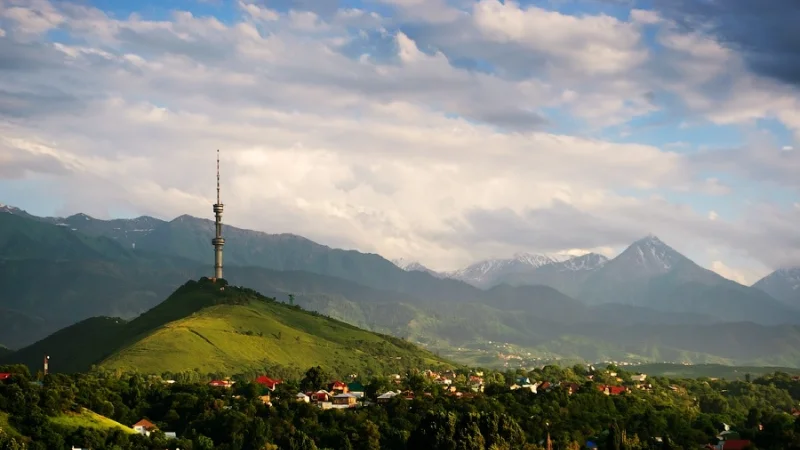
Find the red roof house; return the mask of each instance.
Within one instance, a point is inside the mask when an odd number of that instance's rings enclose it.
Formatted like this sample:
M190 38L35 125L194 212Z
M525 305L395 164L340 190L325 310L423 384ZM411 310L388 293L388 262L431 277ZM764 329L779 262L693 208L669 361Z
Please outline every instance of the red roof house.
M324 390L320 390L314 393L308 394L314 402L328 402L330 399L330 393Z
M146 419L142 419L130 427L138 433L144 435L149 436L150 432L157 429L156 425Z
M257 383L265 387L270 390L274 391L277 385L283 381L281 380L272 379L266 376L260 376L254 381Z
M10 378L12 374L10 373L0 373L0 381L5 380Z
M599 390L607 395L620 395L628 390L623 386L600 385L598 387Z
M334 381L330 386L329 392L345 393L348 393L349 389L347 385L343 382L339 381Z

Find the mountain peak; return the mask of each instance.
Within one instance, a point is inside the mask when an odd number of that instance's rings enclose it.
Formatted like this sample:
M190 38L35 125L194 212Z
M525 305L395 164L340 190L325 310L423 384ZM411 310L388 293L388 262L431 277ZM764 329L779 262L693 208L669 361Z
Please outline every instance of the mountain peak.
M632 244L615 259L627 262L642 271L649 273L665 273L670 271L677 263L686 258L666 244L653 234L650 234L638 240Z
M196 217L188 214L184 214L177 217L170 222L199 222L197 221L203 222L207 221L211 222L210 220Z
M82 213L78 213L65 218L66 221L79 220L89 221L95 219L90 216L86 214Z
M666 246L666 244L655 235L650 232L648 235L636 241L634 244L650 245L655 246Z
M428 273L435 276L440 276L437 272L433 271L417 261L404 258L391 259L392 263L401 269L408 272L415 271L423 272Z

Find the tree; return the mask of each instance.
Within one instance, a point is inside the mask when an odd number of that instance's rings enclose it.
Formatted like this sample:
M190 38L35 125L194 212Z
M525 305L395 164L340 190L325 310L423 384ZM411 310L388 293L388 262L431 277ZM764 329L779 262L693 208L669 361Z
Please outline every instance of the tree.
M305 374L305 377L301 380L300 387L303 391L317 390L326 385L329 379L329 375L319 366L308 368Z
M456 450L455 438L456 415L451 412L435 412L429 411L423 418L411 434L408 441L408 448L421 449Z
M214 450L214 443L212 439L208 437L201 434L194 440L193 444L193 448L200 450Z

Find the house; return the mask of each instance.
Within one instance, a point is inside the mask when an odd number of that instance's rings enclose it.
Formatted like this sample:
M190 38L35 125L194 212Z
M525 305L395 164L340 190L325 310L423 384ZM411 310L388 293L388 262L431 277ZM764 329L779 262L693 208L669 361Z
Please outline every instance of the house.
M302 402L309 403L310 401L310 397L304 393L300 392L295 397L296 401L298 402Z
M598 389L606 395L619 395L627 391L626 387L621 386L599 385Z
M349 392L349 390L348 385L343 382L339 381L335 381L329 385L329 392L336 394L344 394Z
M259 396L259 398L262 402L262 403L266 405L271 406L271 397L269 393L267 393L264 395Z
M177 435L176 432L164 432L165 437L168 439L177 439Z
M414 400L415 396L414 392L409 390L407 390L402 393L404 399L407 400Z
M282 380L272 379L266 376L260 376L254 381L258 384L262 386L271 391L275 390L276 386L282 382Z
M362 383L361 383L357 381L351 381L353 382L347 384L348 392L351 393L355 393L359 392L362 393L366 390Z
M211 380L213 381L209 382L209 386L215 387L230 388L232 387L235 382L234 382L230 380Z
M354 395L347 393L343 393L334 396L333 401L333 405L345 405L349 407L353 407L356 405L357 399Z
M529 377L521 376L516 378L516 384L523 385L530 384L531 382L530 378Z
M142 435L149 436L151 432L158 429L154 424L146 419L142 419L131 426L136 432Z
M575 393L580 389L580 385L576 383L572 382L561 383L561 387L566 388L566 389L570 395L574 394Z
M637 375L632 375L631 378L632 381L638 383L643 383L647 377L647 375L645 374L639 374Z
M397 395L398 395L398 393L393 391L388 391L377 397L378 404L379 403L386 403L388 402Z
M434 380L434 384L448 386L452 384L452 380L448 378L443 377L439 377Z
M311 399L316 402L326 402L330 401L331 394L328 392L324 390L320 390L310 395Z

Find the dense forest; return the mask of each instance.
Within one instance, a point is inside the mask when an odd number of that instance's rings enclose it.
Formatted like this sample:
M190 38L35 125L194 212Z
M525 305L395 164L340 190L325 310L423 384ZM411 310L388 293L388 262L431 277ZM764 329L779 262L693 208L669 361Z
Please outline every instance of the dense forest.
M332 378L320 368L310 368L304 377L279 383L265 404L265 390L248 376L235 377L236 383L230 389L208 386L209 378L193 372L155 376L95 370L91 373L32 375L25 366L0 366L0 373L8 374L0 382L0 449L61 449L65 448L112 449L256 450L275 449L396 449L499 450L547 448L548 435L553 449L578 449L593 445L601 449L698 449L718 442L720 433L751 441L748 449L800 449L799 380L782 372L743 381L672 379L653 377L643 381L613 366L597 370L581 365L570 368L548 366L528 372L483 372L484 392L470 390L470 370L454 374L452 387L437 386L429 374L415 372L404 375L401 380L378 377L360 381L365 387L365 396L355 408L323 410L313 403L296 400L297 393L325 388ZM88 410L118 422L125 427L84 426L60 419ZM159 429L148 436L132 433L129 427L143 418L151 422ZM384 402L374 402L376 396L390 390L404 393ZM529 385L541 381L536 393L517 384ZM603 392L603 386L615 386L614 396Z

